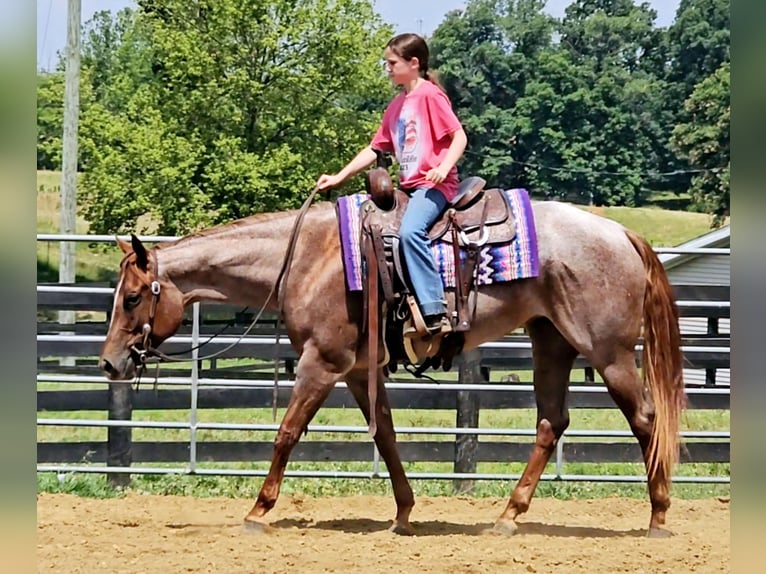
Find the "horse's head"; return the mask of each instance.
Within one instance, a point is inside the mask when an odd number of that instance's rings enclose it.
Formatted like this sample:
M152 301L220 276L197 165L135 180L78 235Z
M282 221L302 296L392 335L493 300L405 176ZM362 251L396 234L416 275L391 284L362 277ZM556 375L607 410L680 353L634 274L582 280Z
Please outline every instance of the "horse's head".
M131 379L147 350L157 346L176 332L183 318L184 306L183 294L171 281L159 279L156 255L153 251L148 251L134 234L130 243L116 239L125 256L122 260L118 284L115 290L111 320L99 363L109 379L114 380Z

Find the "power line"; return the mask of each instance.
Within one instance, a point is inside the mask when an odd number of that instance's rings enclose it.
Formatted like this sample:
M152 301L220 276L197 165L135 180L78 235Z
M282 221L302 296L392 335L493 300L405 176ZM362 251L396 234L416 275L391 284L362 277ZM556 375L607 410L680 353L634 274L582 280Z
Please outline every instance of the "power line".
M591 175L621 177L635 176L650 177L665 177L681 175L690 175L702 173L717 173L726 169L725 167L703 168L695 168L684 170L676 170L665 172L655 172L625 171L621 172L607 171L599 171L586 168L563 167L549 166L516 160L511 158L507 158L509 162L531 168L562 173L578 173ZM464 153L476 157L488 157L487 155L467 150Z
M44 30L42 46L41 47L41 55L44 56L47 39L48 30L50 17L52 8L53 0L49 0L49 4L47 13L45 26ZM50 62L47 63L50 64Z
M608 176L623 177L639 175L645 177L663 177L679 175L696 174L709 172L716 173L725 169L720 167L712 168L699 168L684 170L676 170L665 172L640 172L636 171L626 172L598 171L585 168L570 168L546 166L542 165L519 161L511 159L510 161L515 164L538 169L558 172L577 173Z

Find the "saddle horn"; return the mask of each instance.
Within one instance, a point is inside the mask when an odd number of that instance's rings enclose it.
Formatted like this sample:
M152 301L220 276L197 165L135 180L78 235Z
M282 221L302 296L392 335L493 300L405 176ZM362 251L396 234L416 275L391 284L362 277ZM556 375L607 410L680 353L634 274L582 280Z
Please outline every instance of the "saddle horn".
M370 195L373 201L381 210L388 211L392 209L394 205L394 188L393 183L387 168L391 163L390 158L383 152L379 150L374 150L376 154L376 166L370 170L365 174L365 185L367 193Z

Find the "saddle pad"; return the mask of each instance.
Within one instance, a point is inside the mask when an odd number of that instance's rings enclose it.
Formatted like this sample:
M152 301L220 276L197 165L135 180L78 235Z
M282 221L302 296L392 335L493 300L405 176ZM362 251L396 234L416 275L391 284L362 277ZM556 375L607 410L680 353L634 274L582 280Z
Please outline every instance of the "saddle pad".
M509 200L516 227L515 238L510 242L483 246L481 250L477 265L478 285L484 285L526 278L536 277L539 273L537 241L532 207L528 192L524 189L512 189L504 191ZM369 199L369 195L364 193L338 197L336 204L346 282L349 291L359 291L363 289L361 263L362 259L360 246L361 224L360 206ZM441 241L432 242L431 248L445 288L455 288L455 268L453 247L449 244Z

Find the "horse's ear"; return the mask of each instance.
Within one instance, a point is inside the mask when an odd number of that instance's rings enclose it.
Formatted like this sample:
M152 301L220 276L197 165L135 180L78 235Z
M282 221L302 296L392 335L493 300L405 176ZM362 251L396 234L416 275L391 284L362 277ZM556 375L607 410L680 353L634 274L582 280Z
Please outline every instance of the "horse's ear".
M136 259L137 265L142 271L147 271L148 265L148 257L147 252L143 244L140 240L135 234L131 234L131 243L133 251L136 255Z
M115 236L115 239L117 244L123 252L123 253L127 255L129 253L133 251L131 244L123 240L117 236Z

